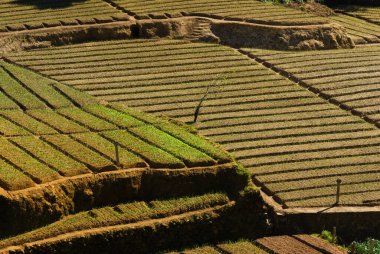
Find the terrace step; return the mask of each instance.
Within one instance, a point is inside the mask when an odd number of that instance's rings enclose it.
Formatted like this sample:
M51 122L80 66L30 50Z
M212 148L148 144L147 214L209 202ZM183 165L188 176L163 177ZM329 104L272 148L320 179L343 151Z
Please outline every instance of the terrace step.
M221 215L233 207L234 203L224 194L207 194L202 196L158 201L125 203L91 210L68 216L56 222L41 228L0 241L0 253L41 253L45 252L74 253L128 253L132 250L136 253L149 253L161 247L183 244L187 242L215 237L214 228L210 227L210 223L217 223ZM70 242L62 251L60 245Z
M220 193L213 193L199 196L184 197L175 199L150 201L140 201L129 203L120 203L116 205L93 209L64 217L53 223L43 227L21 234L0 241L0 253L125 253L155 253L156 251L187 246L196 243L202 244L224 239L241 237L241 232L249 230L258 236L260 231L266 231L260 210L255 209L252 204L250 208L245 205L245 210L241 210L241 202L254 202L258 200L232 200L227 195ZM243 217L252 223L244 227L241 222Z

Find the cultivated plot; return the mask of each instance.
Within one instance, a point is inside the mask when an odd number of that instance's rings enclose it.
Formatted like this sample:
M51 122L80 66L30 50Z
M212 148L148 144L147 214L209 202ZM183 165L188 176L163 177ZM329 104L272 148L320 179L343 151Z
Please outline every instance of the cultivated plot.
M131 1L121 0L112 0L116 5L136 15L141 18L146 18L150 17L159 18L176 16L179 14L209 16L222 19L226 18L228 19L271 24L286 24L290 25L311 24L331 22L340 24L346 28L349 35L353 38L356 43L379 42L380 38L380 27L367 21L350 16L339 14L328 17L321 17L308 13L278 4L266 3L259 1L244 0L226 1L193 0L184 2L172 0L143 2L135 0Z
M236 164L227 152L203 138L168 120L150 116L138 111L119 106L104 106L91 96L68 86L8 62L0 61L0 204L2 211L0 218L1 235L12 234L51 222L62 216L91 207L132 200L143 197L152 198L187 195L219 190L229 191L222 178L234 178L244 185L247 179L243 174L238 174ZM120 191L126 194L121 196L109 195ZM231 184L231 190L237 188ZM170 185L165 183L171 181Z
M376 201L379 191L379 172L380 132L378 128L317 96L311 92L261 65L236 50L218 45L177 41L153 40L128 40L90 43L17 53L10 55L11 59L84 91L106 101L125 104L152 113L174 117L185 122L192 122L195 109L208 89L208 94L200 110L197 126L202 134L223 145L231 152L253 173L256 183L262 186L265 191L286 207L325 206L335 204L336 178L343 179L341 191L341 204L350 205L366 205ZM282 61L297 64L297 53L287 53L292 56ZM331 51L306 53L311 54L329 55L331 59L335 58ZM359 48L359 52L370 51L370 48ZM273 55L282 59L282 53L277 52ZM312 55L305 63L311 64ZM316 73L319 79L324 79L320 73ZM330 73L333 68L327 64ZM301 71L308 69L301 65ZM53 54L59 56L52 59Z
M305 86L310 87L316 92L321 93L329 100L355 113L364 117L369 121L379 124L380 118L380 112L378 106L380 99L379 91L380 87L379 79L380 75L380 58L379 56L380 46L369 46L352 49L326 51L320 52L316 51L304 52L290 52L255 50L246 50L253 55L265 61L276 69L281 70L301 81Z
M208 222L217 223L217 218L233 204L226 194L214 193L198 196L156 201L139 201L128 203L118 203L117 205L98 208L67 216L58 221L43 227L9 238L0 241L0 252L5 253L9 250L17 250L21 253L57 252L68 239L72 243L64 249L71 253L89 253L110 251L119 252L125 248L136 249L140 253L150 252L166 242L181 241L187 241L182 239L178 240L178 235L187 234L198 234L197 229ZM164 235L165 240L157 240ZM184 227L178 232L178 226ZM202 230L209 231L203 226ZM194 235L194 239L198 238Z
M337 13L337 14L329 17L330 20L343 26L346 28L347 32L354 41L357 44L376 43L380 42L380 27L378 24L374 24L362 19L347 15Z
M260 238L253 241L243 240L235 242L222 243L220 244L203 246L185 250L178 252L169 252L166 254L178 254L182 253L187 254L205 254L203 253L216 254L226 253L235 254L265 254L269 253L294 254L301 254L305 253L316 254L326 253L331 254L344 254L348 252L339 248L317 237L309 235L285 235L281 236L276 236Z
M359 18L375 24L380 24L380 7L360 6L345 6L347 7L342 6L341 8L337 8L338 10L339 11L351 16Z
M223 18L225 17L256 21L260 22L297 23L313 23L324 22L323 18L290 8L285 8L280 5L275 5L268 3L264 3L260 1L241 0L229 1L225 0L221 1L198 0L186 1L167 0L161 1L147 1L143 2L135 0L131 1L121 0L113 0L114 3L129 11L141 16L158 16L168 14L170 15L183 13L207 15L212 15Z
M113 7L104 1L100 0L63 0L58 3L55 1L49 1L39 0L35 1L23 0L1 0L0 3L1 7L0 14L0 32L15 31L30 29L35 29L47 27L56 27L65 25L91 24L109 22L127 17L127 15Z

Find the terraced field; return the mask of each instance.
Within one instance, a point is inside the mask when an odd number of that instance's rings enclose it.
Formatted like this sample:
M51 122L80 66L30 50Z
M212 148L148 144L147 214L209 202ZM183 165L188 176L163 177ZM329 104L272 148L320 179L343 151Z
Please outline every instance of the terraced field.
M379 72L380 74L379 55L380 46L374 46L370 47L360 47L348 50L334 50L326 52L309 52L297 53L270 51L254 50L246 50L253 55L265 61L276 69L287 73L317 93L321 93L327 99L354 113L363 117L368 121L380 126L380 113L378 108L379 96L378 92L379 88ZM312 58L313 64L309 64Z
M285 207L300 207L327 206L335 203L336 179L343 179L340 203L346 205L365 205L377 200L379 195L378 166L380 162L378 158L380 130L362 119L316 96L311 92L270 70L237 51L223 46L201 43L190 43L181 41L149 40L128 40L91 43L9 54L10 59L95 96L101 100L117 103L122 103L158 115L170 116L186 122L192 122L195 109L209 86L209 92L201 108L197 123L200 133L223 145L254 174L254 180L270 195ZM315 52L289 53L289 58L283 62L298 64L297 54L312 55L304 63L310 63L310 59L315 59L314 54L331 57L331 63L326 64L326 70L333 61L343 63L338 53ZM376 48L358 48L359 55L364 52L376 54ZM282 53L278 52L272 56L282 59ZM321 74L316 72L319 79L324 79ZM308 70L301 66L301 71ZM377 72L370 72L375 77ZM342 75L338 79L344 81Z
M66 253L119 253L128 249L135 250L134 253L151 253L158 248L165 247L168 241L172 246L178 246L179 243L185 243L192 238L196 241L208 234L212 234L208 223L217 223L220 215L230 209L234 202L229 199L225 194L215 193L192 197L184 197L177 199L143 202L120 203L116 205L99 208L71 215L49 225L9 238L0 241L0 252L5 253L17 251L17 253L48 253L62 251L60 246L69 240L71 244L65 247ZM182 227L182 231L175 231L177 227ZM159 240L161 235L165 235L165 239Z
M145 167L158 168L180 168L215 164L216 160L208 155L177 139L170 134L124 112L98 105L94 99L73 89L8 63L2 62L0 88L2 92L1 125L2 141L1 150L2 163L14 173L9 175L8 170L3 170L0 179L0 187L9 190L21 189L61 178L61 177L87 173L111 170L119 166L123 168ZM193 144L207 143L201 140L191 137L186 140ZM115 159L115 143L121 146L118 161ZM166 127L169 131L175 125L167 123ZM13 183L13 178L17 179L17 184ZM224 156L224 160L228 162L228 157ZM137 149L134 144L139 144ZM211 150L217 151L210 146ZM154 124L160 126L159 122Z
M273 22L286 23L314 23L323 22L323 19L313 15L289 8L285 8L280 5L275 5L268 3L264 3L260 1L240 0L232 1L222 0L224 1L195 0L184 2L172 0L156 1L147 1L143 3L140 1L135 0L131 1L121 0L113 0L114 3L123 8L130 11L138 16L145 17L149 16L158 17L168 14L167 16L176 15L184 13L187 13L191 15L211 15L222 18L235 18L267 23Z
M309 235L293 235L291 236L276 236L260 238L254 241L243 240L235 242L218 244L211 246L212 245L198 247L191 249L187 249L180 252L169 252L165 254L202 254L206 253L211 254L265 254L269 253L288 254L318 254L322 253L327 254L345 254L347 251L334 246L317 237Z
M354 41L357 44L376 43L380 43L380 26L359 18L337 13L336 15L328 17L330 20L339 24L345 27L348 33Z
M63 0L58 3L53 1L35 0L36 1L10 0L1 0L0 3L1 7L0 14L0 32L15 31L48 27L56 27L64 25L68 25L89 24L109 22L122 19L126 19L127 15L116 9L104 1L100 0L89 0L79 1Z
M179 253L310 253L346 253L311 235L287 235L263 237L271 232L319 231L334 226L339 215L339 230L347 237L362 231L378 234L375 229L362 229L369 224L376 228L375 218L380 195L380 112L377 108L379 68L380 28L375 9L343 13L325 18L283 6L254 0L217 1L211 0L174 1L80 0L45 1L40 0L0 0L0 203L0 253L155 253L159 251L180 250L187 246L202 246ZM285 43L278 48L303 49L352 47L353 43L341 27L326 23L340 23L357 44L373 43L348 50L298 52L243 49L239 46L273 48L269 43ZM339 207L331 207L336 205L337 179L341 180ZM345 234L345 220L359 227ZM242 238L257 240L215 244L222 241ZM352 216L358 206L366 215ZM319 215L315 224L315 210L329 211ZM252 39L262 41L255 44L245 43ZM233 43L241 35L246 41Z
M129 15L133 15L138 19L161 18L176 17L184 15L203 16L224 19L244 21L257 23L286 25L315 24L330 22L338 23L344 26L357 44L380 41L380 27L365 20L351 16L341 14L327 18L321 17L295 9L254 0L254 1L247 0L227 1L217 2L215 1L195 0L185 3L171 0L146 2L117 0L111 1L96 0L74 1L64 0L58 4L44 1L21 1L1 0L2 9L0 12L0 33L5 32L52 27L58 27L71 25L104 23L123 20L130 20Z
M0 205L1 209L0 220L1 236L11 233L15 233L51 222L62 216L96 206L102 206L112 203L135 200L139 197L152 198L161 198L203 193L216 190L231 191L241 184L245 186L247 177L237 172L237 166L225 151L204 139L169 121L148 115L135 110L119 106L103 106L91 96L11 63L0 61ZM107 197L108 193L119 191L127 193L124 195ZM229 184L223 181L225 177L237 182ZM165 182L169 180L174 182L168 186Z
M138 18L146 18L150 17L157 18L174 17L183 15L191 15L210 16L216 18L238 20L259 23L279 24L284 25L314 24L318 23L331 22L337 23L345 27L350 36L359 44L371 42L380 42L380 27L360 19L341 14L326 18L317 16L316 15L280 5L265 3L261 1L239 0L230 2L226 0L222 1L196 0L190 1L185 3L180 1L171 0L159 1L153 1L143 2L136 0L132 1L120 0L112 0L115 4Z
M349 7L344 7L338 8L338 11L342 12L348 15L362 19L367 21L373 23L380 25L380 7L359 6L358 6L347 6Z

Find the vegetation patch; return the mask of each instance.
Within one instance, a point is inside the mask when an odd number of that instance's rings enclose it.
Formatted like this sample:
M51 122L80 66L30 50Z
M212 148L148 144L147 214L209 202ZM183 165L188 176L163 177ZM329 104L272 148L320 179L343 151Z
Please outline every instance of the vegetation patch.
M68 216L56 222L33 231L0 241L0 250L10 246L16 246L41 240L52 238L72 232L81 231L105 227L109 227L118 225L129 224L151 219L156 219L180 214L221 205L226 205L231 201L225 194L208 194L196 197L186 197L177 199L146 202L136 202L121 204L111 207L106 207L83 212L73 215Z
M0 109L0 128L0 158L2 166L0 172L1 236L13 234L50 223L66 215L96 207L136 200L148 200L164 197L177 197L193 194L203 194L210 191L224 191L232 193L244 188L248 178L237 174L237 165L223 150L183 128L168 121L158 118L152 123L148 121L149 116L135 110L129 112L125 107L112 108L101 105L92 96L8 62L1 62L1 74L4 78L4 86L0 94L4 95L4 105L9 101L14 101L18 108L14 110ZM34 106L34 102L39 102L41 106ZM167 127L156 128L162 124Z

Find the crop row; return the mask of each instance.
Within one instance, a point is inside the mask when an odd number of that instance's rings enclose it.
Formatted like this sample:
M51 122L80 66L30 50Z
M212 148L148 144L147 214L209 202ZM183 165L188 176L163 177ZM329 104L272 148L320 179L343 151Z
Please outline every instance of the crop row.
M116 76L96 78L87 78L89 79L81 78L80 74L77 79L69 80L64 83L74 86L80 85L84 85L96 83L101 84L107 83L122 82L135 83L140 82L161 83L174 82L172 81L181 82L186 81L197 78L202 79L209 78L204 75L212 75L216 78L222 79L224 75L225 76L229 76L229 73L238 72L248 71L253 70L251 66L243 62L242 66L235 66L229 67L229 66L218 68L210 66L209 68L198 70L189 70L176 73L174 72L159 73L153 74L143 74L135 76ZM264 69L261 74L267 72ZM266 75L259 75L258 79L259 78Z
M86 42L78 44L65 45L58 47L51 47L40 50L41 49L26 51L12 52L13 57L20 56L31 56L37 53L40 56L55 54L59 55L68 51L72 53L76 53L97 51L117 49L121 47L133 49L138 48L149 48L153 46L166 45L174 45L183 44L184 42L180 40L148 39L134 39L132 40L113 40L90 42ZM208 45L212 47L212 44Z
M1 128L5 128L3 132L2 130L2 134L6 136L29 135L29 131L30 132L36 135L49 134L57 134L58 132L51 127L31 117L24 112L20 110L1 110L0 114L2 117L1 122L1 126L8 124L8 126ZM5 130L11 130L15 128L21 130L21 134L16 131L12 131L8 134Z
M289 207L298 207L303 206L307 203L307 206L326 206L333 205L336 200L336 194L337 190L336 183L334 185L334 179L331 179L332 183L331 186L325 187L319 187L311 189L306 189L290 191L277 194L282 200L284 200ZM366 203L372 200L376 200L376 194L378 198L380 190L378 181L375 177L371 182L350 183L341 185L340 198L340 205L368 205Z
M109 62L105 62L101 65L93 63L94 64L82 64L81 67L75 68L70 67L66 66L63 70L50 70L43 70L43 68L35 68L36 70L41 71L47 75L77 75L81 73L94 73L102 71L132 71L144 68L147 72L149 69L152 73L157 72L157 68L165 68L169 70L175 66L180 70L184 69L188 66L194 66L194 68L200 68L202 64L209 64L216 61L221 64L222 63L229 63L233 65L233 61L240 60L240 57L235 55L229 55L222 52L218 54L213 54L214 57L212 59L196 58L192 58L176 59L172 61L168 61L169 59L164 60L151 62L142 62L134 63L129 59L116 59Z
M125 94L140 88L146 89L147 92L152 89L157 90L163 90L172 86L177 87L177 90L183 83L184 89L187 84L191 87L197 86L198 83L200 88L211 84L216 82L214 75L210 76L200 75L192 75L194 76L168 78L163 80L162 79L156 80L147 80L135 81L131 83L124 83L116 81L111 82L97 83L90 83L74 86L77 88L86 91L99 91L99 93L104 90L121 88L125 89ZM230 82L224 82L225 84L230 85L234 85L239 84L239 78L243 81L242 86L248 83L257 82L265 83L266 82L277 82L284 81L280 76L274 76L269 78L265 78L265 76L255 76L249 77L250 69L245 71L236 71L229 73L227 80L230 80ZM225 75L227 74L219 74L219 76ZM218 73L215 74L218 76Z
M99 17L101 19L106 15L118 15L119 11L113 8L103 1L97 0L93 0L74 4L67 2L60 2L56 8L50 8L47 4L42 1L36 2L29 6L27 5L9 1L2 3L2 10L0 13L0 26L3 30L6 27L11 30L22 30L26 27L31 28L42 28L44 23L48 26L61 26L61 21L64 25L66 19L69 24L78 24L76 20L82 20L86 23L85 18L95 18ZM113 21L113 18L108 17L109 21ZM38 7L34 6L32 5L40 6Z
M21 111L2 111L1 132L8 136L20 136L2 140L1 157L9 163L9 171L0 173L0 186L10 190L31 186L31 180L24 180L29 177L36 183L48 182L57 179L61 176L71 176L90 172L87 167L96 172L116 169L116 165L124 168L141 167L146 167L146 160L152 167L171 168L200 166L214 165L218 161L226 162L231 160L228 156L204 140L170 123L154 118L154 122L143 114L120 106L116 107L118 110L96 105L89 105L84 107L85 111L78 108L65 108L58 110L59 114L51 110L44 109L30 110L25 113ZM17 175L26 175L13 185L10 179L20 177ZM115 150L115 142L119 145L117 157ZM31 132L40 133L40 138L35 137ZM57 131L61 133L71 133L72 136L57 134ZM83 126L99 132L95 134ZM16 119L23 121L16 125ZM20 126L27 126L29 131ZM71 121L67 118L72 118L77 122ZM7 120L15 118L15 122ZM46 129L47 133L43 133Z
M142 100L146 99L145 103L158 98L162 98L161 102L162 104L166 100L171 101L175 96L179 100L187 101L196 100L203 96L207 87L207 84L203 87L198 86L193 88L189 87L183 88L182 89L183 85L176 85L170 86L166 90L151 91L142 91L139 93L131 93L128 88L116 89L110 89L98 91L89 91L90 94L97 95L99 96L99 99L103 99L109 101L123 97L128 98L129 102ZM225 86L222 88L211 89L211 92L218 92L218 99L227 98L232 98L237 96L260 95L264 95L270 93L274 94L278 93L287 92L293 92L292 87L285 86L273 87L269 87L265 89L251 89L248 87L244 87L244 83L239 85L238 89L233 86ZM169 94L167 92L174 88L176 90ZM203 92L200 88L203 88Z
M77 45L73 49L80 62L76 63L73 57L70 69L59 72L58 65L34 65L34 61L44 61L47 50L36 50L28 53L31 59L38 59L41 51L42 60L31 60L30 67L41 68L59 79L69 78L66 82L108 101L120 101L146 111L192 120L195 108L206 90L207 85L211 85L207 98L203 103L197 125L200 132L215 141L223 143L253 174L267 178L257 178L269 191L276 192L273 181L266 186L267 179L275 171L284 171L282 177L287 180L283 183L283 188L291 189L294 182L301 177L291 171L300 169L310 175L310 188L320 185L312 179L318 163L330 162L331 168L343 164L341 176L348 176L349 162L359 158L371 160L373 155L378 153L380 132L373 126L316 96L312 93L282 77L233 50L217 45L203 47L204 44L184 44L185 50L177 50L183 45L161 42L160 47L171 53L170 57L163 54L152 57L150 53L155 51L151 40L143 50L134 55L131 64L136 71L118 71L112 60L117 59L128 68L128 56L120 56L112 50L102 55L96 55L99 67L91 63L92 57L84 59L88 46L81 49ZM222 157L200 143L194 143L191 134L179 134L175 128L167 127L169 123L159 124L157 118L142 116L130 109L123 109L111 104L116 113L103 115L106 108L88 105L82 108L87 112L126 130L112 130L101 132L102 137L108 140L118 142L120 146L141 157L151 165L162 165L163 160L172 167L181 167L185 165L210 164ZM301 61L310 66L310 60L317 58L321 62L344 56L339 51L323 52L310 52L303 56L296 52L286 52L257 50L265 58L283 63ZM357 48L356 55L375 54L374 49L364 48ZM124 111L135 120L130 121L116 116ZM181 56L176 63L185 63L178 66L165 64L166 60L176 59ZM204 153L192 152L192 149L180 154L175 151L186 150L187 145ZM320 178L335 177L325 170L321 170ZM161 152L148 158L147 154L159 147ZM209 52L205 61L199 57L205 48ZM121 45L118 52L123 52L133 45L129 40L125 50ZM369 171L357 169L356 175L366 175ZM106 49L105 43L93 43L91 45ZM213 56L211 51L227 54L225 59L222 55ZM84 75L80 71L88 70L93 66L92 73ZM334 78L330 74L319 79L326 78L326 82ZM157 62L144 67L143 63L147 63L153 59ZM153 69L161 63L165 63L163 68ZM83 60L83 69L74 70L75 66L81 66ZM145 45L140 41L136 41L137 46ZM182 142L171 141L173 136ZM70 46L66 46L67 54L70 54ZM182 68L187 62L189 70ZM16 59L21 59L23 54L18 54ZM210 64L213 59L217 64ZM291 173L286 177L286 170ZM148 139L147 133L152 134ZM95 54L99 51L90 51Z
M380 8L376 7L357 7L358 9L353 11L347 10L342 10L346 13L359 18L378 24L380 24Z
M230 201L224 194L216 193L214 194L206 194L201 196L191 197L186 197L177 199L169 200L120 204L112 207L105 207L92 210L87 212L83 212L65 217L61 220L44 227L0 241L0 248L3 248L40 240L79 230L83 230L116 225L132 223L155 218L161 218L188 212L226 204Z
M4 62L0 62L2 66L0 73L1 80L0 83L3 93L7 94L10 98L25 109L44 108L48 107L58 108L62 107L73 106L70 100L55 89L52 84L57 83L52 80L37 74L29 70L24 69L18 66ZM0 104L7 104L5 101Z
M370 23L363 20L345 15L337 15L330 18L333 22L337 23L345 27L347 31L348 35L350 35L356 44L365 44L369 42L372 43L376 43L380 41L380 30L379 26Z
M32 21L33 22L39 21L42 22L52 20L56 20L74 18L78 17L79 18L89 16L96 17L96 15L109 15L115 12L113 9L105 10L99 10L106 6L83 6L83 9L71 10L62 9L57 11L52 10L44 11L40 11L36 12L35 10L28 13L24 13L18 12L16 16L15 15L11 16L1 15L1 24L25 23ZM83 10L86 10L86 14L83 14ZM36 17L37 12L40 16Z
M87 53L82 53L82 56L78 57L64 59L64 56L53 59L43 60L43 57L37 59L38 53L43 51L36 51L34 55L35 59L29 60L24 60L20 58L11 58L15 61L23 64L24 65L45 65L49 63L54 64L71 64L91 62L93 61L110 60L124 59L129 58L131 63L137 62L141 62L141 56L149 57L150 60L155 60L155 57L167 57L168 60L173 58L178 55L183 55L183 58L189 57L190 54L196 53L199 57L202 53L206 56L211 56L214 54L221 54L225 52L225 48L203 47L199 49L196 47L191 47L187 48L173 49L173 51L168 52L164 52L161 50L155 50L153 49L148 52L146 51L134 52L130 53L130 50L121 48L112 50L112 52L96 52L93 56L85 54Z
M107 43L100 43L98 45L91 43L85 43L79 52L75 45L65 46L63 47L64 51L55 52L58 50L44 49L26 52L21 55L14 54L14 60L19 61L27 60L29 61L43 59L57 59L57 57L61 60L86 56L117 55L113 57L118 58L117 54L125 53L127 57L138 53L151 56L150 52L165 53L161 51L170 45L174 53L184 51L197 49L197 51L208 50L220 51L220 50L228 48L223 47L219 47L213 44L197 44L193 45L192 43L181 41L176 41L164 40L160 41L154 40L146 40L147 45L139 43L140 40L133 40L134 44L130 42L122 45L115 44L115 41L111 41ZM90 48L85 46L88 44L94 46ZM53 54L56 53L54 58Z
M343 25L347 30L349 34L355 38L360 38L356 41L363 44L367 41L378 41L380 34L379 27L360 19L340 14L326 18L322 18L308 13L278 5L273 5L256 1L236 1L232 3L227 1L208 1L200 0L189 3L174 1L161 1L158 3L154 1L142 4L137 1L114 0L114 2L120 6L142 16L152 14L156 14L161 15L165 13L180 13L185 12L204 15L212 14L221 17L231 17L249 21L252 20L271 22L300 23L321 22L329 20ZM363 29L358 29L358 26L365 28Z
M142 69L126 70L122 69L116 70L109 69L106 73L96 70L96 69L89 73L85 72L72 75L51 75L52 77L61 81L72 81L78 79L86 79L90 80L98 78L101 79L117 77L130 77L130 81L137 80L147 80L151 79L169 77L173 77L173 71L176 70L179 75L187 76L190 74L196 74L206 69L220 69L225 70L230 67L231 71L235 70L245 70L248 65L253 73L253 75L261 74L267 72L262 70L255 73L255 68L250 67L251 63L248 61L235 61L233 59L228 61L220 61L216 63L195 63L190 65L178 66L173 66L150 69L140 68Z
M308 85L316 88L323 92L326 96L332 97L332 100L336 103L342 104L346 107L357 111L371 119L371 115L374 117L372 121L378 122L376 105L377 107L380 96L378 89L377 83L379 76L379 59L377 55L378 46L366 47L356 49L338 50L330 52L330 56L322 53L315 54L312 52L307 53L307 58L302 54L293 53L289 54L272 51L274 54L270 55L268 50L265 55L261 55L261 51L255 50L251 51L252 53L285 71L290 73ZM291 57L300 57L305 60L296 64L284 62ZM318 58L313 60L324 65L318 65L317 68L312 68L306 59L312 59L314 55ZM339 61L332 57L336 54L344 55L345 61ZM358 65L358 58L363 59L364 63Z
M297 10L280 6L273 5L266 3L262 3L258 1L249 1L241 0L232 2L228 1L210 1L200 0L192 1L191 4L187 2L181 2L170 0L157 2L153 1L149 1L143 4L138 1L115 0L114 2L120 6L140 15L158 14L187 12L192 13L212 14L224 17L230 17L268 21L273 21L282 20L282 18L292 20L293 16L302 17L301 21L306 21L310 22L310 19L321 20L313 15L307 14ZM260 12L256 11L260 8ZM290 18L286 17L290 14Z
M110 123L80 109L75 107L70 107L68 108L63 108L57 111L45 109L40 109L24 111L16 110L4 110L0 111L1 119L0 129L2 134L6 136L38 135L42 135L64 133L68 134L72 133L109 130L112 130L118 128L116 126Z

